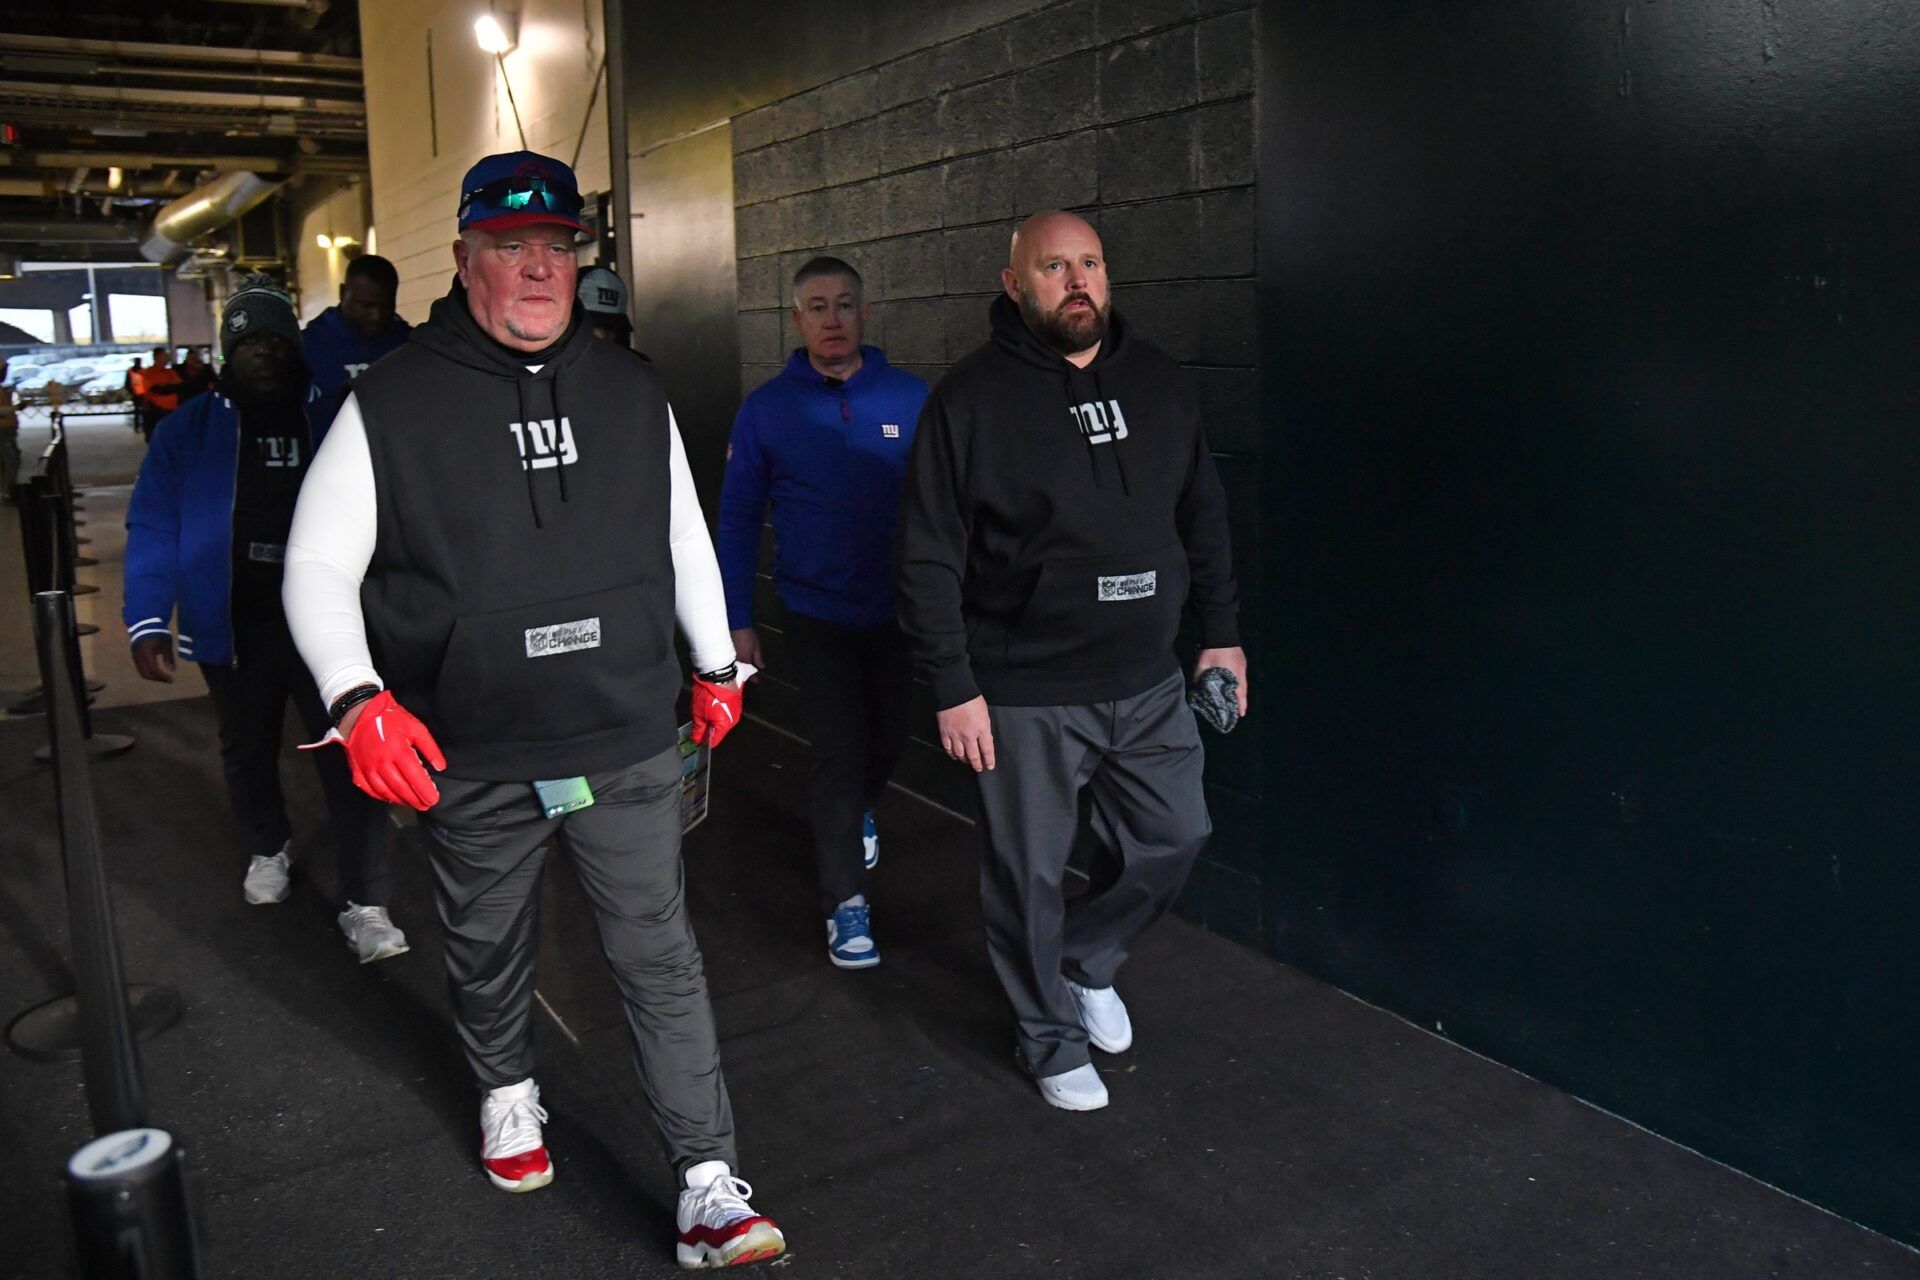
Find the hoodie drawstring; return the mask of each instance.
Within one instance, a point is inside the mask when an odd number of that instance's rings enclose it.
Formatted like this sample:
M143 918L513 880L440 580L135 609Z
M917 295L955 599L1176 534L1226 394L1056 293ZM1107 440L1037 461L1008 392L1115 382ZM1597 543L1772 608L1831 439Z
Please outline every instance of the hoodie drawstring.
M1073 372L1070 366L1064 375L1065 397L1069 405L1070 416L1074 419L1082 437L1084 447L1089 463L1091 480L1096 489L1101 487L1096 454L1089 423L1082 421L1075 399L1073 387Z
M518 398L521 424L526 440L526 447L523 453L522 462L530 511L537 529L544 527L537 502L533 474L533 464L537 450L535 446L535 424L531 421L527 406L526 387L529 379L522 377L515 380Z
M565 503L569 501L567 481L567 470L560 452L564 418L560 394L560 368L557 362L552 373L550 392L553 406L556 459L556 470L558 478L561 501Z
M1116 433L1110 442L1124 495L1130 497L1131 489L1124 462L1121 437ZM1097 366L1092 372L1097 396L1103 412L1108 403Z

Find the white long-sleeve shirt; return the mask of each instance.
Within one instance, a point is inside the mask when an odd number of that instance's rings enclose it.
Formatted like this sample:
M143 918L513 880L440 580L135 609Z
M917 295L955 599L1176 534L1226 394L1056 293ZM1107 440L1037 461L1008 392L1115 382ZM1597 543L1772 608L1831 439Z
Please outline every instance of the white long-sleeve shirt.
M376 545L377 517L375 478L363 420L355 398L349 395L312 461L300 491L284 563L283 602L293 638L327 705L341 694L361 684L385 685L372 663L361 604L361 587ZM689 642L696 671L715 671L735 661L720 573L678 428L669 408L670 460L670 544L676 578L675 605L676 619Z

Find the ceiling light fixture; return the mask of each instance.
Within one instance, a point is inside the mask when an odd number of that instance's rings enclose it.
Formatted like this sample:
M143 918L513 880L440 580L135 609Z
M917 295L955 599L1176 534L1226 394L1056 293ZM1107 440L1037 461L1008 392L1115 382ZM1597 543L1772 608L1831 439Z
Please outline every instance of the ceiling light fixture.
M497 57L513 50L517 46L514 35L495 14L488 13L477 19L474 24L475 35L482 50Z

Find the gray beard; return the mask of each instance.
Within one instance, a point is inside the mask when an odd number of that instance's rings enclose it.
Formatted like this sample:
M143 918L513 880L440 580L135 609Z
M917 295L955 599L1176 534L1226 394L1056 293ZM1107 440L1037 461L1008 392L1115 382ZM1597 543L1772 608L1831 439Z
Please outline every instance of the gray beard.
M1028 329L1046 346L1065 357L1092 348L1104 340L1109 326L1111 303L1083 315L1070 317L1063 312L1047 313L1042 311L1030 293L1023 289L1021 293L1020 314Z

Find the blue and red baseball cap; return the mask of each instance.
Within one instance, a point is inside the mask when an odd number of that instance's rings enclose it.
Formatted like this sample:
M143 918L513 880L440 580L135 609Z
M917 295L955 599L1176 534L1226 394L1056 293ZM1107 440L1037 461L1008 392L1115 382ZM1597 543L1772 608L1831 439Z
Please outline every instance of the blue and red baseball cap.
M472 228L496 231L543 223L560 224L583 234L591 234L579 217L584 205L573 170L566 163L529 151L488 155L469 169L462 182L457 226L463 231Z

